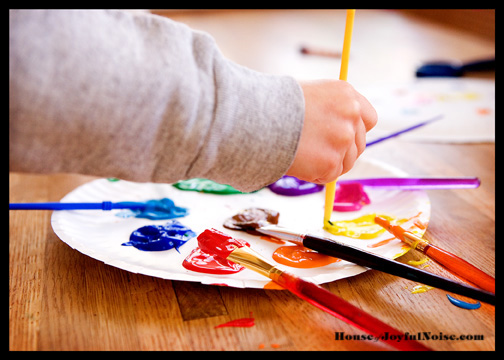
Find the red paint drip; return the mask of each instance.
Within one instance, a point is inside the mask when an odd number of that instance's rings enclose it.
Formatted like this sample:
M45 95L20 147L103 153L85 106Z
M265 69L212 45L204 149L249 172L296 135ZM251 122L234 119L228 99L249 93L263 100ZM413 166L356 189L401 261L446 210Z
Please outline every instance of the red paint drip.
M215 326L215 328L228 327L251 327L255 325L254 320L252 316L252 312L250 312L250 317L248 318L242 318L234 320Z

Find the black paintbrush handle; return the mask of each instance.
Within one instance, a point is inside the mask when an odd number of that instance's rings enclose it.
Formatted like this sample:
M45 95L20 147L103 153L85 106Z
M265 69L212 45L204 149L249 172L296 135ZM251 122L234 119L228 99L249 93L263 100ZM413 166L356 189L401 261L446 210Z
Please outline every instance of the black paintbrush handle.
M377 270L431 286L495 305L495 294L461 283L456 282L414 267L371 253L349 245L339 243L326 238L304 235L303 245L306 247L324 254L339 258L359 265Z

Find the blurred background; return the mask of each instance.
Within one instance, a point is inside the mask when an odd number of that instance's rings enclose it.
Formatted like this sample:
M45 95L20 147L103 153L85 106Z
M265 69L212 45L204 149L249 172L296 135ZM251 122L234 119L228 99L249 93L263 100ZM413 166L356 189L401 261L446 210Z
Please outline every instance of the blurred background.
M347 80L375 106L379 116L379 123L368 135L368 142L438 116L443 119L404 135L400 139L433 142L460 143L495 142L495 71L464 71L461 77L452 78L444 77L418 78L417 71L422 64L439 61L460 64L482 60L495 59L495 9L400 10L356 9ZM194 29L205 31L213 36L223 54L234 62L258 71L279 75L290 75L299 80L326 79L339 79L346 15L346 9L314 10L180 10L145 10L186 24Z
M345 9L330 10L148 10L152 13L185 23L195 29L206 31L214 37L225 56L240 64L262 72L291 75L299 79L328 78L338 78L340 63L339 53L343 42L345 19ZM495 10L361 10L356 11L352 44L348 80L353 83L371 83L387 81L401 81L414 78L416 69L422 62L438 60L449 60L470 61L495 56ZM334 53L335 57L301 54L301 47L316 52Z

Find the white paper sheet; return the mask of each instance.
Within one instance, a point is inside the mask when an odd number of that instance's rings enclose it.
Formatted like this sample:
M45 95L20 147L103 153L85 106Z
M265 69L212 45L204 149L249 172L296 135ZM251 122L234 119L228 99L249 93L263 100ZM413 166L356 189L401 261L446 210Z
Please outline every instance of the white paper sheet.
M441 115L442 119L401 135L401 139L415 141L447 143L495 142L495 81L469 78L422 78L410 83L393 83L358 87L359 91L373 104L378 114L378 124L367 135L368 142Z

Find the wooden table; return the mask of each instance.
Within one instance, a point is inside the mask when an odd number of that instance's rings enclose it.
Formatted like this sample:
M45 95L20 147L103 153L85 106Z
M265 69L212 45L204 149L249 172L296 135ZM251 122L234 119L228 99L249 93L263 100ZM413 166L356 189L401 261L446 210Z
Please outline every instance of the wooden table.
M49 211L9 211L9 345L11 350L343 350L389 350L393 348L379 342L360 340L335 340L335 334L356 335L364 333L299 299L286 291L232 288L161 279L132 273L115 268L73 250L59 239L51 229ZM443 248L460 256L494 277L495 271L495 145L491 143L467 144L444 144L409 142L397 138L365 151L367 156L387 158L395 166L413 175L432 176L477 176L483 181L479 189L428 191L433 212L425 238ZM435 350L495 350L495 307L484 303L479 310L465 310L448 303L445 291L434 289L422 294L412 294L411 289L416 283L373 270L353 277L327 283L324 287L403 332L434 337L421 342ZM265 56L271 59L270 69L261 62L262 49L273 49L281 42L273 36L265 37L265 31L280 38L284 35L292 46L295 42L293 32L303 41L313 41L313 45L338 47L343 35L340 29L345 14L323 11L228 11L196 14L178 13L169 16L212 32L224 49L238 61L262 71L280 72L278 56L297 58L280 50ZM388 61L377 49L379 44L373 45L375 67L384 71L359 70L366 63L358 57L367 49L357 46L362 29L380 22L388 24L379 31L395 34L402 28L401 38L411 36L420 41L393 72L398 79L410 78L420 52L423 60L435 55L469 57L462 49L472 48L474 57L493 55L492 43L477 41L470 35L408 17L396 12L363 11L356 19L353 73L360 80L385 81ZM10 173L10 202L58 201L70 191L95 177L73 174L42 175ZM327 59L310 59L301 78L313 76L327 66L324 77L337 77L339 65ZM213 328L218 324L249 316L251 312L256 325L248 328ZM453 279L457 278L431 260L428 271ZM232 51L244 35L247 41L246 52ZM419 257L411 252L397 260L403 262ZM445 340L446 336L468 336L473 339ZM399 52L401 44L391 44L390 52ZM329 36L323 25L335 28ZM248 31L249 25L258 31Z

